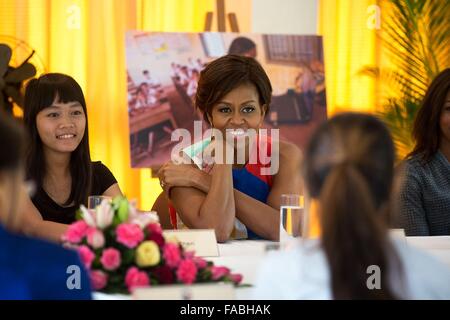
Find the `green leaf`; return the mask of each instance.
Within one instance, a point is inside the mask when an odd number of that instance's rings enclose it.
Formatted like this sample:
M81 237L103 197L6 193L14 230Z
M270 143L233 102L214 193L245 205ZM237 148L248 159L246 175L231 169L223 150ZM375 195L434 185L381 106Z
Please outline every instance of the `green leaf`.
M129 210L129 204L128 200L124 198L119 202L119 206L117 211L118 213L118 217L121 222L125 222L128 220Z
M135 251L132 249L127 249L122 252L122 265L126 266L134 263Z
M82 213L80 209L79 208L76 212L75 217L76 220L80 220L84 219L82 217Z
M412 150L414 143L411 134L415 117L430 83L439 72L450 66L449 52L450 42L450 24L448 20L450 9L450 1L402 0L388 0L383 2L383 28L380 33L383 47L393 66L391 69L383 68L366 67L361 70L360 74L377 78L383 86L383 109L378 111L378 115L388 126L393 137L400 159L404 157Z

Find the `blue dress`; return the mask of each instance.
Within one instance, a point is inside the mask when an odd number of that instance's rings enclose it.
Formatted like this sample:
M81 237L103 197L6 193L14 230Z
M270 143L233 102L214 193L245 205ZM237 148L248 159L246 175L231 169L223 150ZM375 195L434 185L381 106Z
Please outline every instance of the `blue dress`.
M255 163L246 163L244 167L240 169L232 169L233 188L263 203L266 203L272 187L274 176L269 174L263 174L264 169L269 169L271 165L272 147L272 143L270 138L266 136L258 136L254 147L251 152ZM201 153L210 142L209 138L201 141L184 149L184 151L199 167L208 172L211 168L202 165L202 160L197 155ZM233 239L241 239L258 240L263 238L235 218L235 227L230 237ZM177 230L182 224L173 205L169 204L169 210L171 223ZM242 236L242 229L245 229L245 236ZM241 235L237 236L238 232Z
M39 240L13 234L4 229L0 224L0 299L35 299L42 300L51 299L55 300L66 299L91 299L91 289L87 273L81 263L77 253L54 244ZM77 281L71 281L77 272L71 272L67 273L68 267L74 265L78 266L80 271L79 288L68 289Z
M233 183L234 189L235 189L261 202L266 203L272 186L272 182L273 176L267 175L261 175L260 170L262 167L260 163L255 164L247 164L244 168L240 169L232 169ZM247 231L247 239L252 240L258 240L263 238L251 230L250 228L246 227Z

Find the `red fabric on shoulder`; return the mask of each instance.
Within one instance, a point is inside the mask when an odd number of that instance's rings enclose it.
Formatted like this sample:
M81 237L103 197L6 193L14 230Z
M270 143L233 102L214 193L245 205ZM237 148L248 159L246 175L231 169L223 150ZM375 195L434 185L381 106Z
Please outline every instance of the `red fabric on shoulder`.
M170 203L168 204L169 210L170 221L174 229L177 229L177 215L176 210Z
M257 162L256 164L247 163L245 167L247 171L251 173L269 185L269 187L272 187L273 181L273 175L261 175L261 168L270 168L271 160L266 164L262 164L263 162L267 162L268 159L264 159L267 157L270 158L272 154L272 148L271 137L264 135L265 136L257 135L257 147L251 152L256 152ZM262 155L263 159L261 159L260 148L262 148Z

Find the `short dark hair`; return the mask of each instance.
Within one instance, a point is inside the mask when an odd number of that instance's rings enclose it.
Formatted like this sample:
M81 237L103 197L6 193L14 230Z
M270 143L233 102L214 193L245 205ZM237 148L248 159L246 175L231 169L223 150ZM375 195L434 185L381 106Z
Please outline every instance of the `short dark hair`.
M9 114L1 110L0 111L0 145L3 150L0 154L0 171L7 170L16 170L22 166L25 152L25 131L16 120Z
M223 97L236 88L242 85L251 84L255 86L257 90L260 104L266 106L265 112L268 113L272 94L272 86L269 78L263 68L254 58L235 55L226 55L211 62L201 71L195 98L195 106L203 112L205 121L208 121L207 115L211 116L212 107L219 102Z
M231 43L228 52L228 54L234 54L241 55L255 48L256 48L256 44L250 39L246 37L236 37Z
M67 75L58 73L48 73L36 79L32 79L28 84L25 91L24 112L24 122L30 134L30 140L26 162L27 178L34 180L38 187L42 186L44 178L46 174L46 167L43 150L43 145L37 129L36 120L37 114L45 108L50 107L57 96L60 102L65 103L76 101L80 103L86 116L86 125L83 137L77 148L72 152L70 162L70 171L72 178L71 194L65 204L68 205L74 202L75 206L86 203L91 190L92 170L89 147L88 126L87 111L85 99L81 88L77 82L71 77Z
M407 157L418 155L426 162L430 160L433 155L438 151L441 137L440 128L440 119L445 101L447 95L450 89L450 68L447 68L437 75L428 88L422 103L421 107L417 113L413 127L412 135L416 143L414 149Z

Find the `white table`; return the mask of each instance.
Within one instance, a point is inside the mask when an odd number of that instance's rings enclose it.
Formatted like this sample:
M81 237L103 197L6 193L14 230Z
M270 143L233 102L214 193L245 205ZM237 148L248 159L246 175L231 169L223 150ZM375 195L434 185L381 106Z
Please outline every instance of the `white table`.
M206 259L213 262L217 265L229 267L232 273L239 273L243 275L243 283L253 285L256 279L257 271L266 253L267 246L272 246L278 244L270 241L238 240L234 240L223 244L218 244L220 256ZM410 245L421 249L445 263L450 267L450 236L438 236L434 237L402 237ZM236 299L251 299L251 288L238 288L236 291ZM130 299L130 297L125 295L107 295L100 293L94 293L94 299Z
M264 257L266 251L265 249L267 245L273 245L277 243L269 241L235 240L223 244L219 244L219 249L220 257L212 258L207 259L219 265L223 265L229 267L233 273L237 272L243 274L245 283L253 284L256 276L256 271ZM437 258L450 267L450 236L434 236L432 237L403 237L407 244L418 248Z
M406 237L406 240L409 245L416 247L425 251L431 255L434 256L450 267L450 236L434 236L430 237Z

